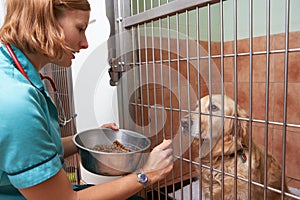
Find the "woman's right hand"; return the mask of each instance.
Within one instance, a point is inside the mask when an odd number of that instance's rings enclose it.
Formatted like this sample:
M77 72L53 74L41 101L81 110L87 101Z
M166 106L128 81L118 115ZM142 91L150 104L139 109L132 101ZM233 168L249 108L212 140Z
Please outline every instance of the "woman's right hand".
M173 150L171 147L172 141L170 140L164 140L163 142L154 148L150 154L146 163L142 168L142 170L148 177L150 184L152 184L166 177L169 172L173 169Z

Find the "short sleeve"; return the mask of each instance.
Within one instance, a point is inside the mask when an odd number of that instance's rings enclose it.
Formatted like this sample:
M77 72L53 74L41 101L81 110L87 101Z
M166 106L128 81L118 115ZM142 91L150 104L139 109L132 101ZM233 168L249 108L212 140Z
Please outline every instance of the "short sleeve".
M55 143L53 137L60 137L51 131L51 119L47 105L47 101L43 95L35 88L31 86L16 86L13 82L7 85L7 87L0 92L0 96L5 95L5 98L0 98L0 150L1 154L0 163L0 170L7 175L7 177L13 186L17 188L26 188L40 183L55 175L62 167L59 157L59 149Z

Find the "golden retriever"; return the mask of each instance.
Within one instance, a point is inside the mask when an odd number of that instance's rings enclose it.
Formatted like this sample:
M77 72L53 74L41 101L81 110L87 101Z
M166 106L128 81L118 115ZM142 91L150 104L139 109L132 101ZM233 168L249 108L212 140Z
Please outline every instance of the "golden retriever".
M208 168L202 167L202 187L206 197L213 195L213 199L222 199L222 174L218 171L222 171L222 154L224 162L224 195L225 199L234 199L235 195L235 180L234 176L235 172L235 164L237 169L237 199L244 200L249 199L248 194L248 181L249 159L251 158L251 179L253 183L251 186L251 199L264 199L265 157L264 150L252 140L251 156L249 154L249 122L247 113L242 109L228 96L224 96L224 113L222 113L222 95L211 95L211 99L208 95L200 99L201 106L197 106L196 110L189 115L184 116L181 121L183 132L190 134L199 142L201 142L201 155L192 159L197 162L201 161L202 164L217 169L212 171ZM281 191L282 176L280 163L270 154L267 155L267 186ZM280 199L281 194L268 189L267 192L267 199L275 200ZM288 192L286 185L283 191ZM234 120L235 115L240 119ZM224 141L224 146L222 140L222 132ZM200 173L199 168L197 166L198 173ZM210 147L213 148L210 154ZM201 117L199 122L199 112ZM285 200L290 198L285 196Z

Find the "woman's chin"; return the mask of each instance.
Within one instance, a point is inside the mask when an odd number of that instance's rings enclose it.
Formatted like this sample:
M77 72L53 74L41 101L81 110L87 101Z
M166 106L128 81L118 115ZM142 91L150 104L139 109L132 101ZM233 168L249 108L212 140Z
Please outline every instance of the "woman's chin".
M72 59L68 59L69 60L67 60L60 61L53 63L62 67L71 67L72 63Z

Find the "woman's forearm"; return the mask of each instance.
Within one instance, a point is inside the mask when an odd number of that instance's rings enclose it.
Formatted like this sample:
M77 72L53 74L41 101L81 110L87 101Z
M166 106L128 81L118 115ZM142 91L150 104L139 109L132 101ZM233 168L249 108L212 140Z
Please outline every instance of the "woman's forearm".
M63 137L62 140L64 151L64 156L65 158L74 154L77 153L77 148L75 144L74 144L72 140L72 136L66 136L68 137Z
M123 200L121 199L126 199L143 189L143 185L137 181L137 174L133 173L119 179L109 182L91 187L87 189L82 190L77 193L79 199L88 199L92 200L103 199L112 199L112 200L116 199Z

